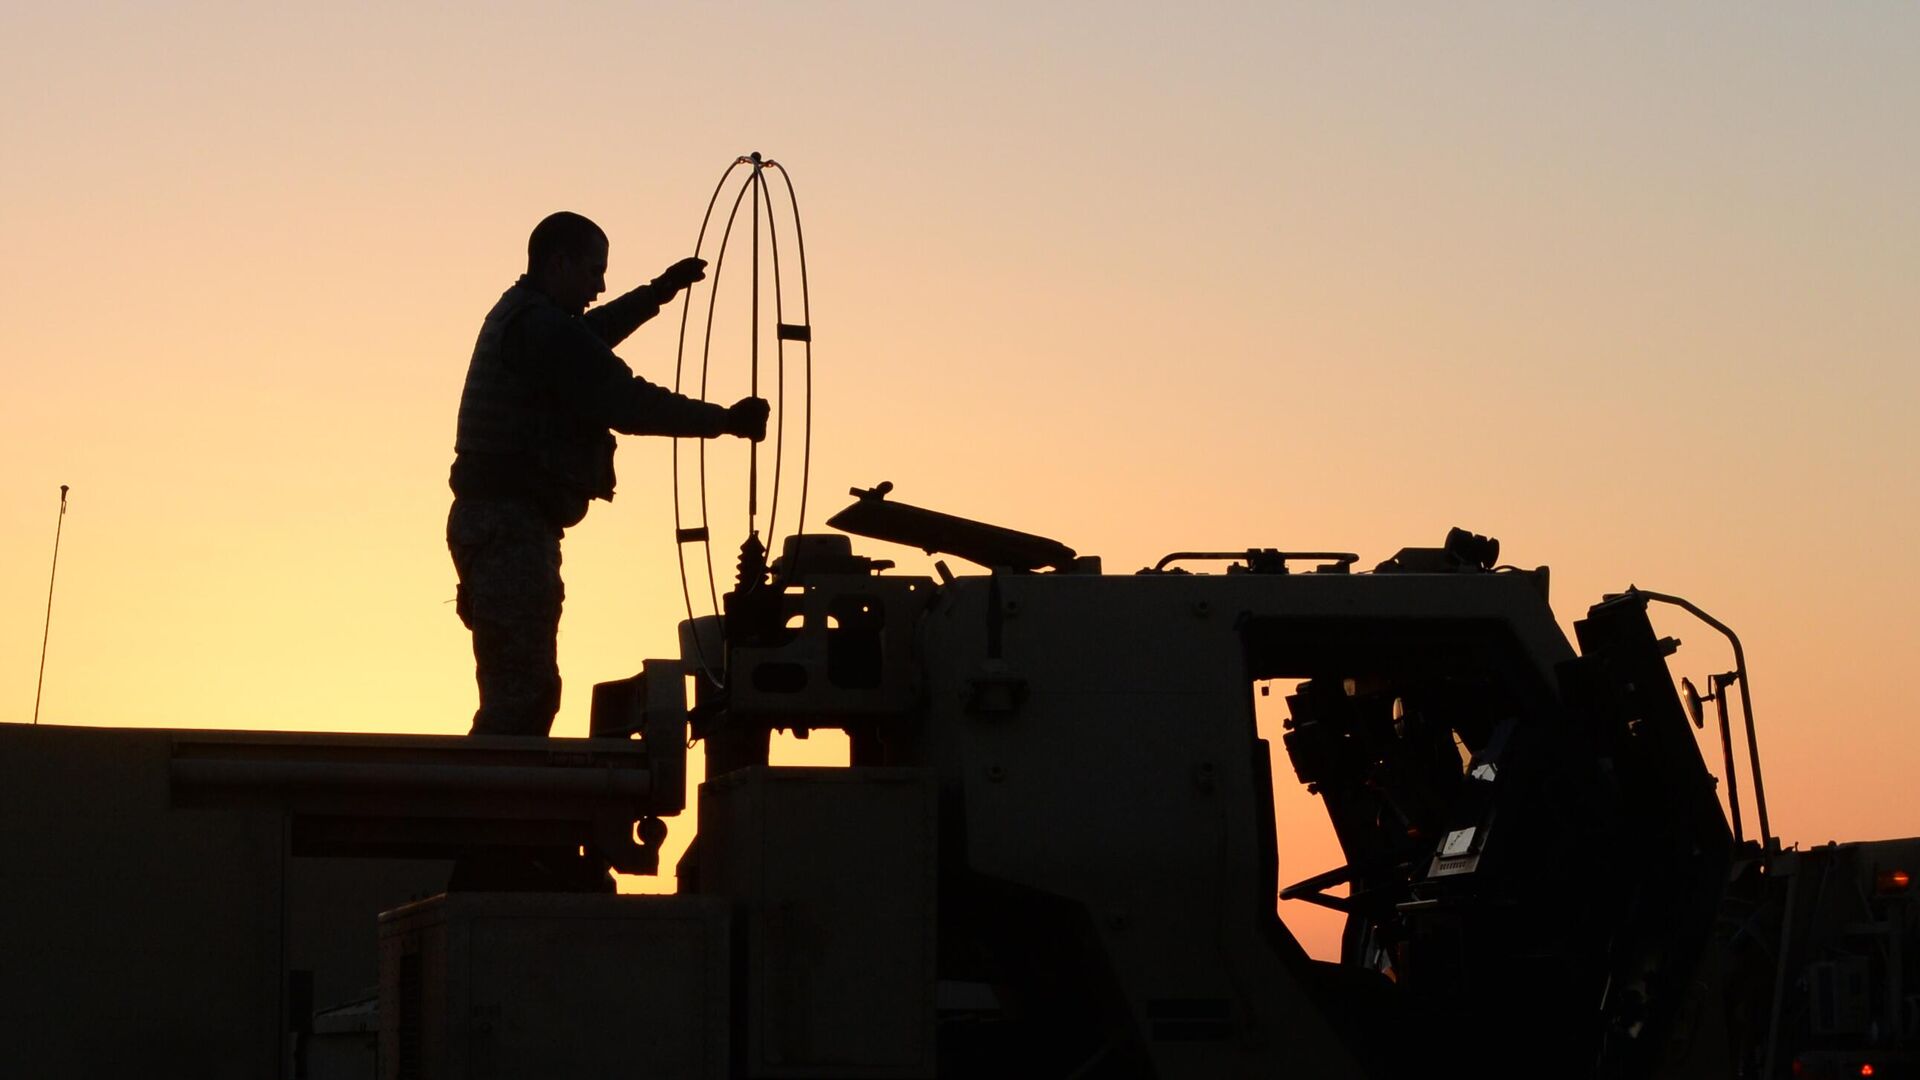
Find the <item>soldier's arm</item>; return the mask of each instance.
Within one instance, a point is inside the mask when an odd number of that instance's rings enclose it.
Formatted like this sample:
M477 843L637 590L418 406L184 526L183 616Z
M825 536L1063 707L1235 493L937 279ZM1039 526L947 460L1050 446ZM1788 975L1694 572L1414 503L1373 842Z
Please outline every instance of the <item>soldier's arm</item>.
M680 291L704 278L705 261L696 257L678 260L650 282L588 312L583 316L596 335L609 347L616 346L642 324L650 319Z
M553 309L532 309L509 327L508 364L580 416L624 434L709 438L727 433L727 410L721 406L692 399L639 378L582 319L571 318Z
M659 312L662 305L671 299L676 290L662 288L654 283L647 283L588 311L582 317L599 340L610 348L616 346Z

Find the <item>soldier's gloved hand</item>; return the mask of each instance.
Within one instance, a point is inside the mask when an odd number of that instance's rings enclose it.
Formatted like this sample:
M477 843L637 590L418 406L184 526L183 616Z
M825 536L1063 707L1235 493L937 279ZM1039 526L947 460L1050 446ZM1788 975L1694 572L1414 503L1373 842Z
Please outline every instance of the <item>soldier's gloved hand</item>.
M706 261L696 257L690 257L678 261L670 266L651 282L651 286L665 298L670 298L693 283L704 279L705 275Z
M770 405L764 400L756 397L747 397L727 409L725 433L749 439L756 442L764 440Z

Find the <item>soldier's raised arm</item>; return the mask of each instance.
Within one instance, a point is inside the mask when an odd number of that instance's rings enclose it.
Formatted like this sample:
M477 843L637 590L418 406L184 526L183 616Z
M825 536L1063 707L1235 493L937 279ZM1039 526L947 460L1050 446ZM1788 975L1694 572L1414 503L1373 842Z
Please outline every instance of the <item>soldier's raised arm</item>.
M610 347L616 346L643 324L651 319L681 291L705 277L706 260L690 257L675 262L650 282L586 312L582 316L599 339Z

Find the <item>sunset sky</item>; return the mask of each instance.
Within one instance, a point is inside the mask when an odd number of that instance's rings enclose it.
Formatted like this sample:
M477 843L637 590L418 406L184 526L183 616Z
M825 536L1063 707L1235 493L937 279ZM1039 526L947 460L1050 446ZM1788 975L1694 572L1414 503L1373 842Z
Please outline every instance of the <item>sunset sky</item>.
M1054 536L1126 573L1175 548L1255 546L1353 549L1368 563L1462 525L1500 538L1508 562L1550 565L1562 623L1626 584L1684 594L1739 629L1748 647L1774 827L1796 843L1920 834L1911 781L1920 759L1909 664L1920 649L1916 287L1920 287L1920 10L1891 4L1297 5L1267 4L13 4L0 19L0 286L9 387L0 410L0 717L31 718L59 484L70 484L41 720L66 724L463 732L475 707L471 657L443 539L455 404L480 317L521 269L528 228L555 208L588 213L610 232L615 292L690 253L711 186L734 156L759 149L790 168L805 216L817 361L812 520L843 506L847 487L892 480L901 499ZM567 536L561 734L584 733L589 685L678 650L667 442L624 439L619 495ZM1280 771L1283 877L1332 866L1318 811ZM644 328L620 352L643 376L672 381L673 319ZM1731 660L1705 628L1663 615L1696 683ZM720 399L744 392L744 356L717 356ZM744 471L738 443L715 449L716 477ZM924 557L868 548L922 572Z

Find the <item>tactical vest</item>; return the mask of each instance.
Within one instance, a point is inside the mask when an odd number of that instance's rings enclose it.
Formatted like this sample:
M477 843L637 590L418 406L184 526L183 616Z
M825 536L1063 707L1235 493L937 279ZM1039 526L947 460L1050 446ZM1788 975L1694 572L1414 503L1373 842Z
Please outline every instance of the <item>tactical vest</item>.
M613 458L615 439L607 427L577 418L534 382L507 366L503 339L512 320L533 307L552 303L543 294L518 282L507 290L485 318L475 346L461 399L457 422L456 453L510 462L539 489L526 493L543 501L559 495L565 501L579 500L579 513L584 514L586 499L612 499L614 483Z

